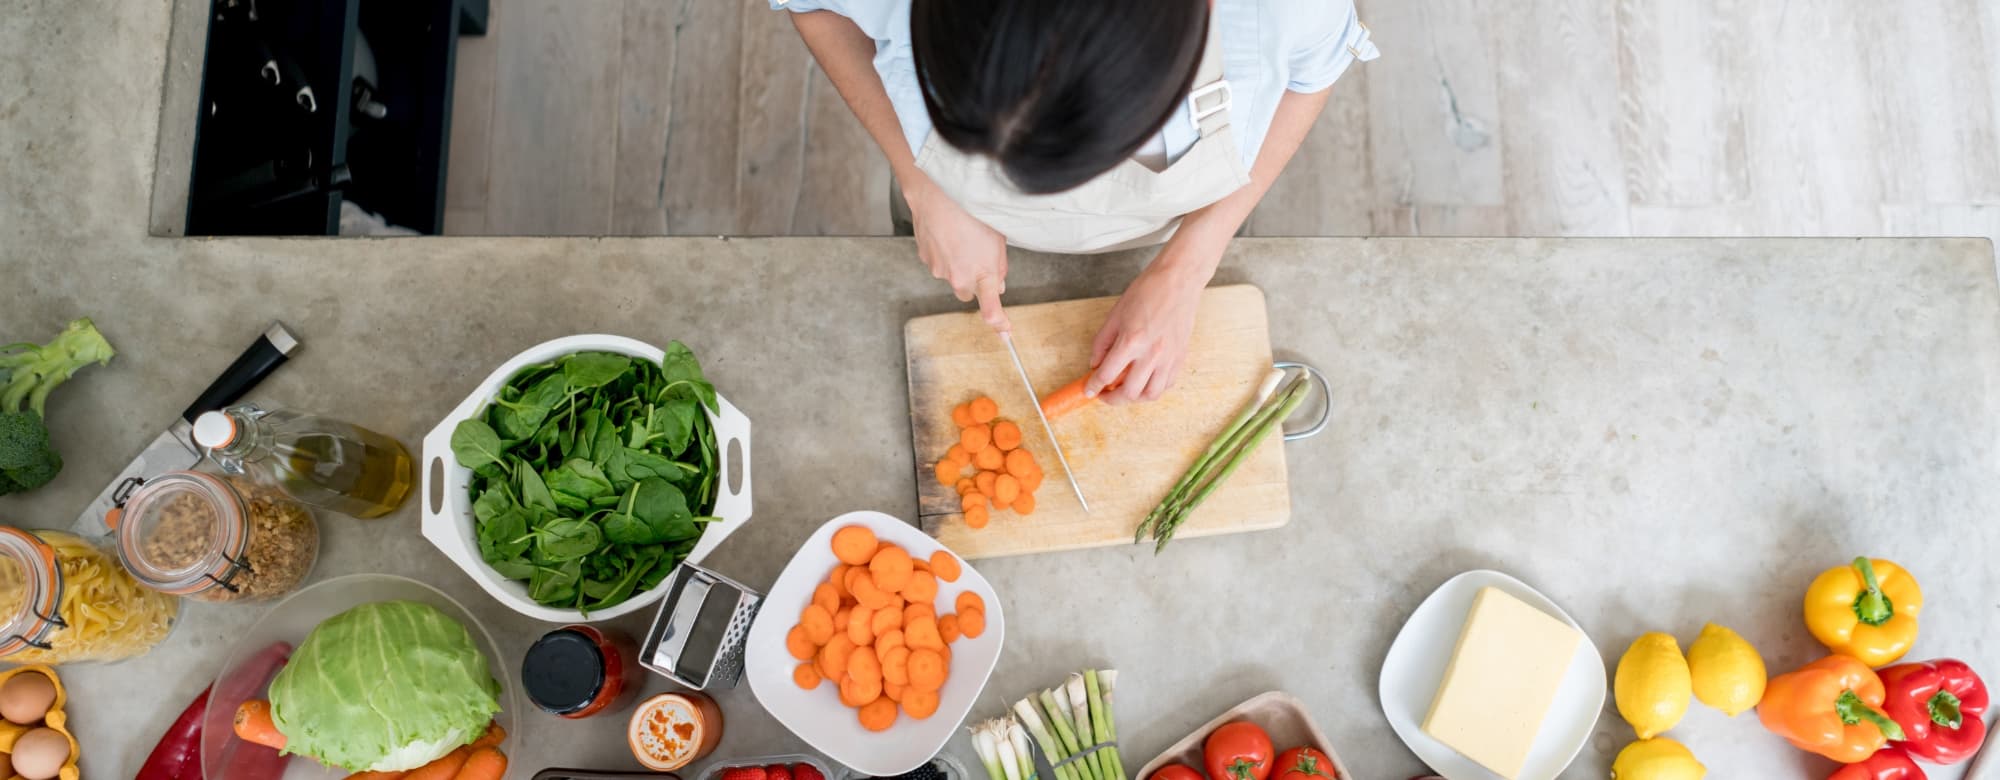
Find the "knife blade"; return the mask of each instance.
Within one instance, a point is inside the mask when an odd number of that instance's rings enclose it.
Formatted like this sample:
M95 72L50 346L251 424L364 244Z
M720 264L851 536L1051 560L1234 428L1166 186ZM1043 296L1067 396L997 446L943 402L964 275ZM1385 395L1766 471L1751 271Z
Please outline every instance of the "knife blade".
M189 407L117 474L77 517L71 531L88 538L106 533L105 516L130 489L126 484L139 482L169 471L191 468L201 460L202 453L192 440L192 421L201 414L219 409L235 402L283 363L300 346L297 338L280 322L274 322L205 389Z
M1068 463L1062 447L1056 438L1051 425L1040 407L1040 397L1026 372L1009 331L1002 331L998 334L1005 345L1022 384L1029 394L1030 403L1034 406L1036 413L1070 485L1085 513L1090 514L1089 505Z

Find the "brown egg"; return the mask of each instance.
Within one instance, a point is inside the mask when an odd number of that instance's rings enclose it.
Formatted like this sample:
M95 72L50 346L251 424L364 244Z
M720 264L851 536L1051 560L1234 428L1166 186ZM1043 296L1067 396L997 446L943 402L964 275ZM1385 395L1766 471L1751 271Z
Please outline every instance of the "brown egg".
M16 741L12 758L14 772L27 780L49 780L56 777L70 756L68 740L62 733L50 728L38 728L25 733Z
M56 687L49 677L39 672L29 671L16 674L0 685L0 717L12 723L23 725L33 725L42 721L54 703L56 696Z

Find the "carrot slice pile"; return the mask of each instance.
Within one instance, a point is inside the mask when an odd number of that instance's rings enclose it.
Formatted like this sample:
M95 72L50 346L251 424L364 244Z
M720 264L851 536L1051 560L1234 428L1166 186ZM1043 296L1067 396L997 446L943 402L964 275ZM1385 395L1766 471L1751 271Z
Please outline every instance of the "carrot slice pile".
M861 725L871 731L890 731L902 715L921 720L935 715L951 664L950 643L978 636L967 627L968 616L982 632L984 600L967 590L953 596L954 614L937 615L940 583L956 582L963 570L960 560L944 549L919 560L896 544L880 540L866 527L850 526L836 530L829 544L839 562L829 571L827 580L817 585L786 637L787 652L798 661L791 676L800 689L815 690L829 682L841 704L853 708ZM981 426L992 421L998 409L987 398L960 406L967 421L985 416ZM968 518L988 512L987 496L967 494L964 504Z
M934 475L940 484L951 487L961 498L961 513L967 526L980 530L988 525L994 512L1011 511L1020 517L1032 514L1036 507L1034 493L1042 482L1044 474L1033 454L1023 447L1024 435L1019 423L999 417L998 404L991 397L982 396L954 407L951 416L960 433L944 456L933 464Z

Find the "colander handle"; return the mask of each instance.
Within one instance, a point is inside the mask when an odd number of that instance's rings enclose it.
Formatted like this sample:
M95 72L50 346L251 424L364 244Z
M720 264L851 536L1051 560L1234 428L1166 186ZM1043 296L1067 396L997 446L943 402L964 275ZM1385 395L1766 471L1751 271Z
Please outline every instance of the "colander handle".
M717 443L718 476L717 495L713 514L721 519L708 524L688 558L699 562L752 517L752 471L751 422L726 399L718 396L716 412L712 416L712 425ZM731 452L737 453L732 461Z

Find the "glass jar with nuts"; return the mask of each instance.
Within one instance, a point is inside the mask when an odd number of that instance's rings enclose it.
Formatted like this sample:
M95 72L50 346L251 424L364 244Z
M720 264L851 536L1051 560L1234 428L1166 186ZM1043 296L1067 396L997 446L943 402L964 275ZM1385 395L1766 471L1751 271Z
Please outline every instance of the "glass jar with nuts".
M156 590L208 602L259 601L286 595L302 584L313 568L319 547L319 531L311 510L279 489L244 477L221 476L195 471L175 471L147 481L125 500L115 522L118 554L127 569L142 584Z

